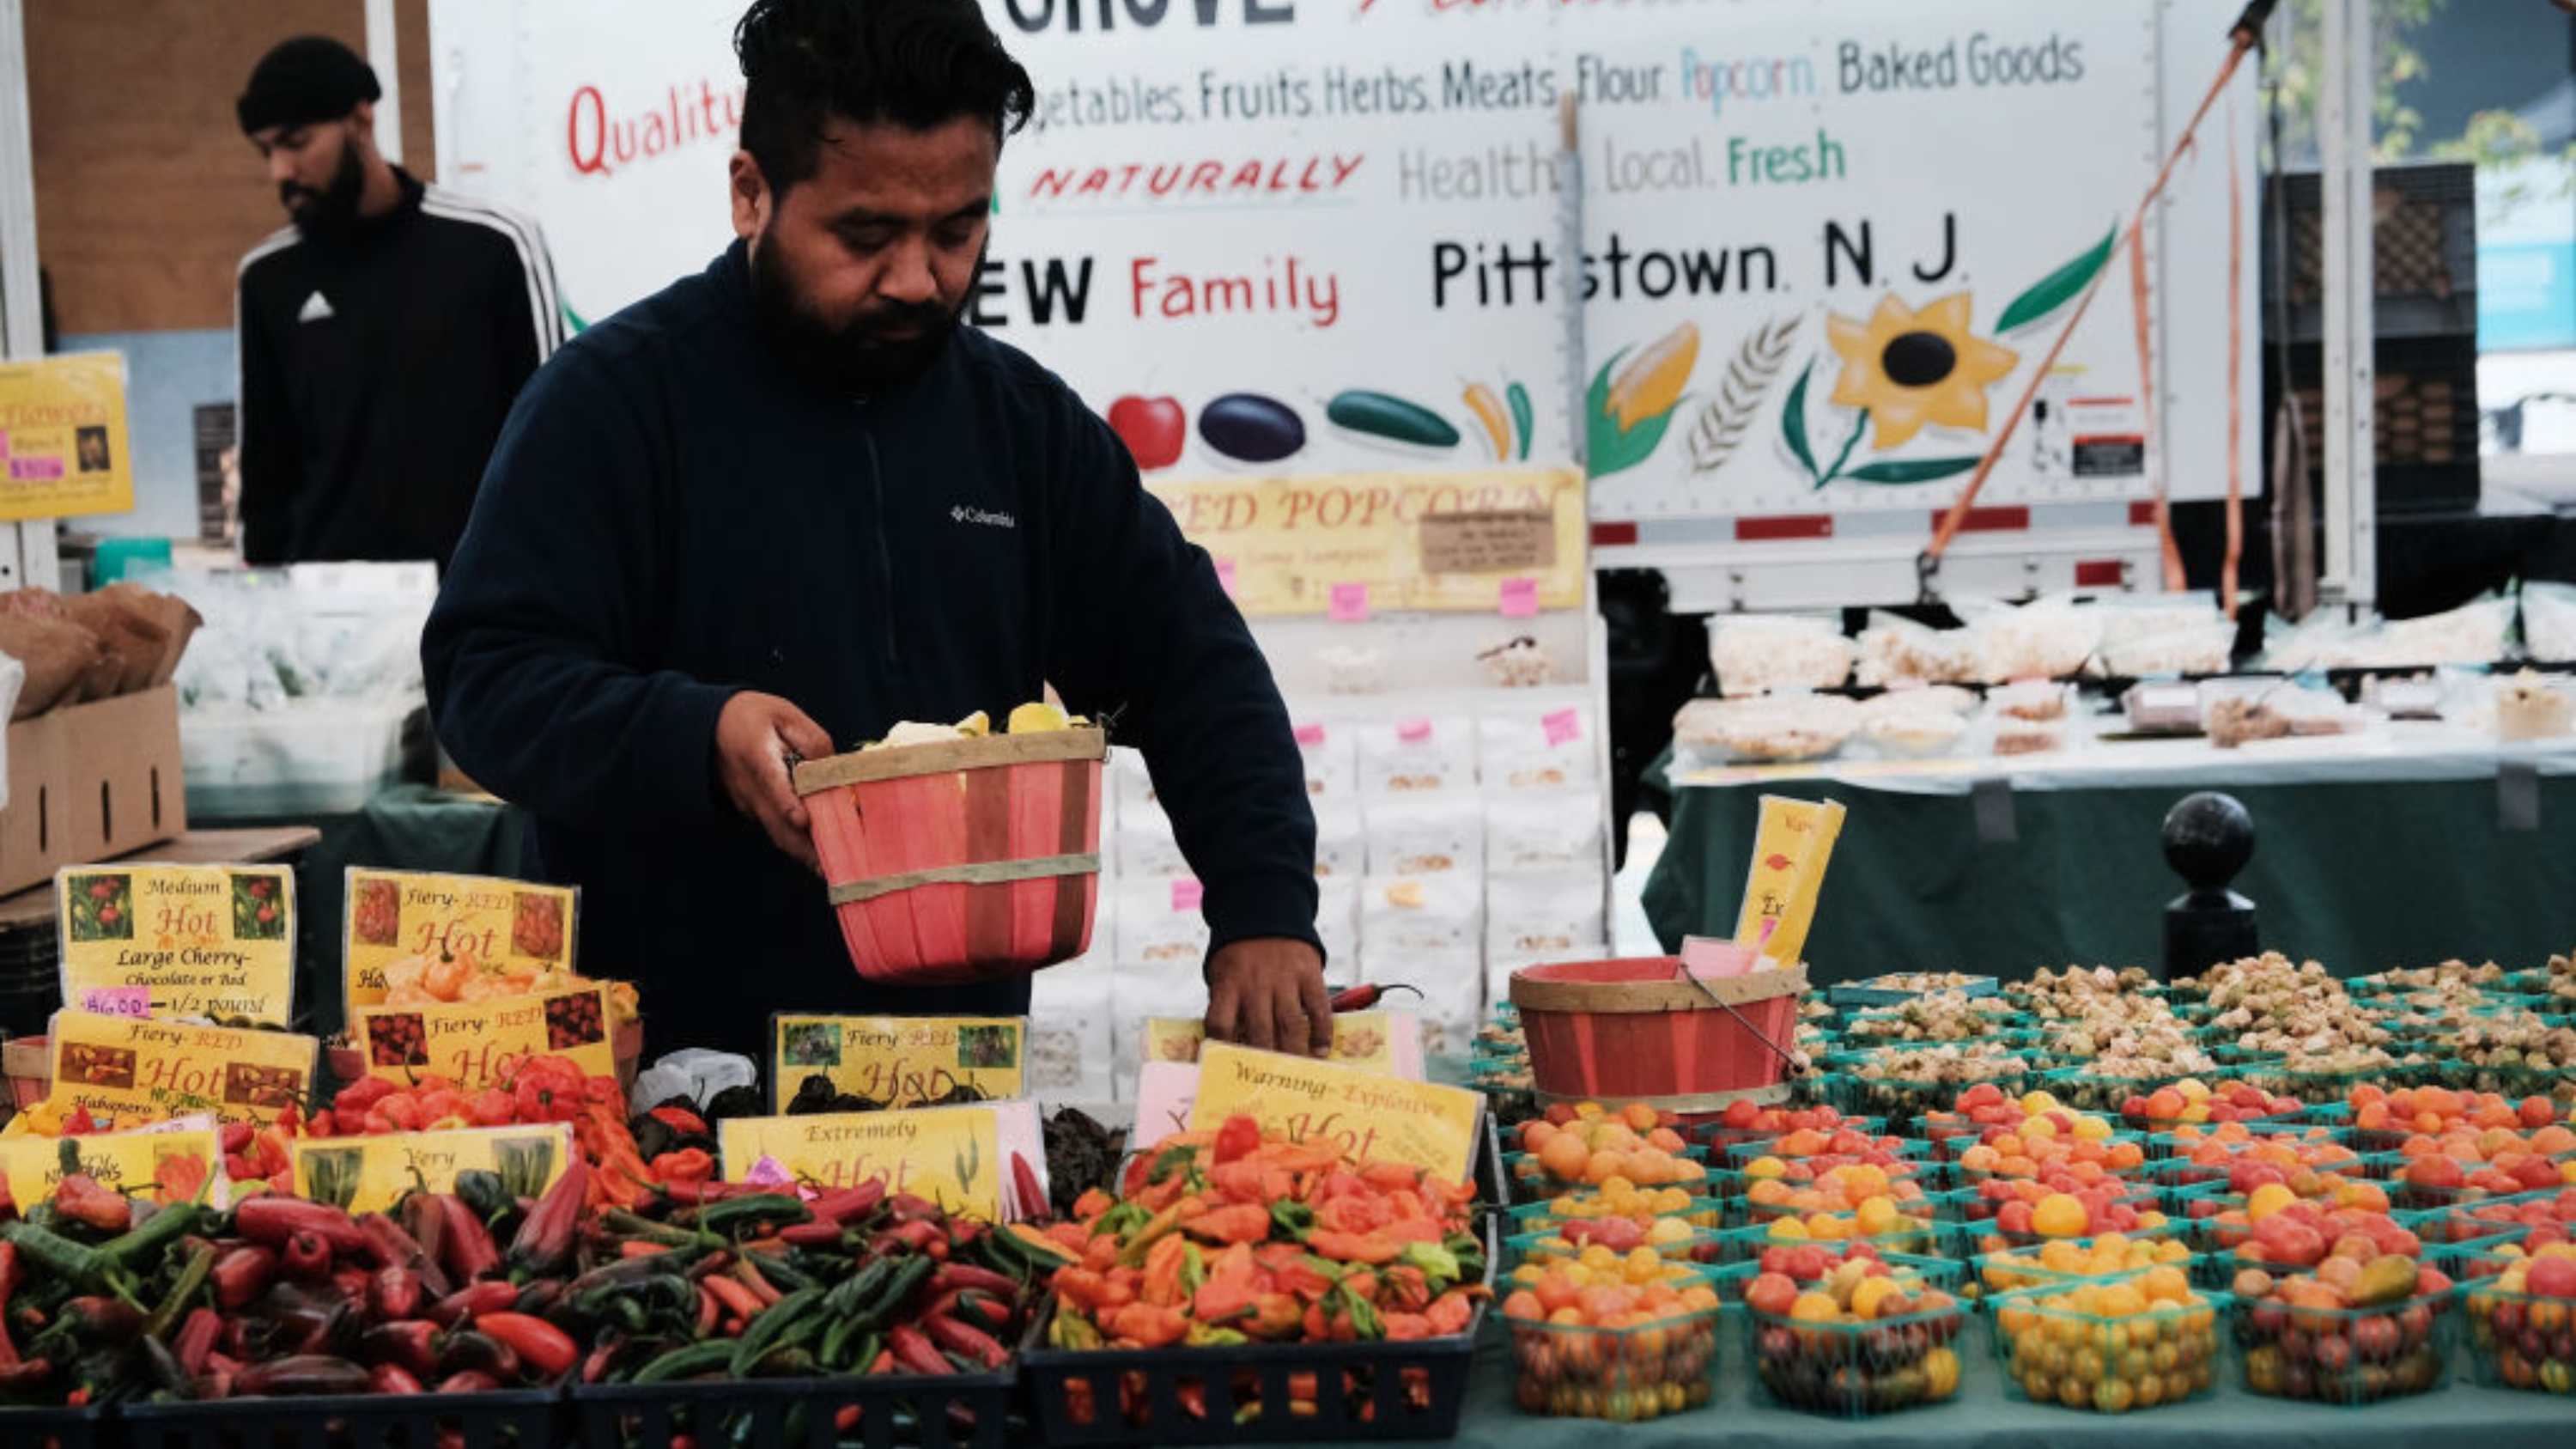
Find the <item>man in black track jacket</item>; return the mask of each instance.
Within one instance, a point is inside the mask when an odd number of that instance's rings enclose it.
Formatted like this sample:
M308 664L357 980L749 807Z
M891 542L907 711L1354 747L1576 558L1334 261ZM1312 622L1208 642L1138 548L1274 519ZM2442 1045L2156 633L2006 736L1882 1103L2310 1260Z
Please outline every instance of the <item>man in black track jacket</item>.
M1304 769L1269 669L1208 561L1142 486L1125 447L1062 381L1016 350L959 325L984 249L1001 137L1032 105L1031 85L968 0L758 0L736 34L748 86L732 191L736 243L708 267L588 330L538 375L511 416L423 640L426 678L440 738L474 778L535 813L543 869L584 887L581 961L641 983L648 1015L683 1041L759 1051L772 1010L1022 1013L1028 983L888 991L863 984L842 945L785 759L852 748L902 721L949 722L981 709L997 720L1048 685L1141 750L1205 894L1211 1031L1256 1046L1315 1052L1330 1042Z
M237 106L239 122L265 161L294 224L260 242L240 262L236 307L243 554L248 562L450 560L501 424L522 385L562 340L552 266L534 222L423 183L385 161L373 138L375 74L339 41L307 36L282 43L261 60Z

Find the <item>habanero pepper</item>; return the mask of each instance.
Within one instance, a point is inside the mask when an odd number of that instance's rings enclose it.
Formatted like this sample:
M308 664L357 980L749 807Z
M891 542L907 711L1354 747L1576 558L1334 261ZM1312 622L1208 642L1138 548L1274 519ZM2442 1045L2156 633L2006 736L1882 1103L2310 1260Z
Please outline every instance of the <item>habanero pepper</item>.
M661 1153L651 1160L648 1170L654 1179L663 1183L704 1181L712 1176L715 1166L713 1156L699 1147Z
M55 1209L76 1221L103 1232L122 1233L132 1226L132 1207L123 1195L110 1191L87 1174L73 1173L62 1179L54 1198Z

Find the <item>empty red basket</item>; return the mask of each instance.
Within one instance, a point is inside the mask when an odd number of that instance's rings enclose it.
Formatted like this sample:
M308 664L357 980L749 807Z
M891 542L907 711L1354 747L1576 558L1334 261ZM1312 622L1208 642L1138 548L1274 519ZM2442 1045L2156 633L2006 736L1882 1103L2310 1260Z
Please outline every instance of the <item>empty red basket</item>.
M858 972L872 981L901 986L1011 978L1078 956L1088 947L1096 912L1103 731L1079 729L879 749L802 762L794 771L846 945Z
M1515 971L1509 996L1519 1010L1536 1091L1545 1099L1639 1102L1681 1112L1712 1110L1738 1097L1775 1093L1784 1085L1784 1052L1793 1048L1798 1003L1807 983L1804 966L1695 983L1680 976L1678 958L1648 957L1555 963Z

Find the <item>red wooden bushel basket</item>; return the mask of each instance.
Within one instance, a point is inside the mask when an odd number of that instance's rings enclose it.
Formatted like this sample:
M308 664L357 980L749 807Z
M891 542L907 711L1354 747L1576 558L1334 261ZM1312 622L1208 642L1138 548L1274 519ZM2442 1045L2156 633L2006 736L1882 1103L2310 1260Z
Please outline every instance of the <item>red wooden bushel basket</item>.
M1519 1010L1536 1091L1543 1100L1618 1102L1642 1101L1659 1108L1685 1112L1713 1110L1742 1097L1764 1099L1785 1095L1785 1061L1772 1045L1792 1047L1799 1001L1807 982L1804 966L1694 983L1681 977L1678 958L1652 957L1554 963L1513 972L1509 996Z
M802 762L794 771L848 951L861 976L888 985L925 985L1009 978L1076 957L1088 948L1096 912L1104 732L1080 729L879 749Z

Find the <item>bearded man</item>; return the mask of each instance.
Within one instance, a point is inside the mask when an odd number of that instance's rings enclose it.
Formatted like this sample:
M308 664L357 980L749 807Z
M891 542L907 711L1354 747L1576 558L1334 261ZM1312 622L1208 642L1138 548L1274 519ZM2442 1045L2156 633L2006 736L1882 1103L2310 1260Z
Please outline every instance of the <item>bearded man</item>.
M243 557L253 565L329 560L448 561L463 530L494 442L519 389L562 341L553 267L533 221L424 183L386 161L373 135L379 81L367 63L338 41L315 36L283 41L259 62L235 109L293 223L253 247L237 269L236 322Z
M897 722L997 718L1048 687L1141 750L1205 893L1211 1030L1231 1040L1307 1053L1329 1044L1305 773L1271 674L1203 552L1185 540L1114 434L1062 381L1021 353L960 324L987 244L1000 146L1033 105L1032 85L969 0L757 0L735 31L747 91L729 195L736 241L707 268L583 333L538 375L508 421L423 641L438 736L474 779L533 813L544 872L581 886L584 968L640 982L649 1019L685 1040L758 1054L773 1010L964 1014L1025 1012L1027 982L893 991L863 983L847 961L789 773L790 764L883 737Z

